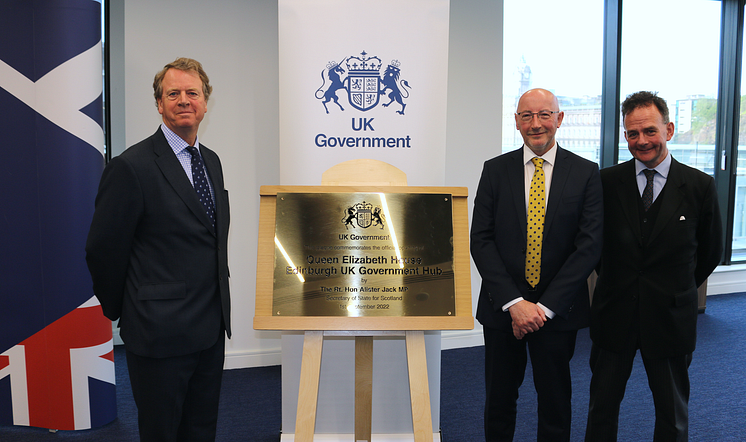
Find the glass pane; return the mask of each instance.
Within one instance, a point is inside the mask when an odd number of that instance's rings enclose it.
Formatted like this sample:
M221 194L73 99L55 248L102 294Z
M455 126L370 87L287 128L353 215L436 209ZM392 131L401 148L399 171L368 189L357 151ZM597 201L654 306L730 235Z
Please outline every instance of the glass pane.
M523 141L515 125L514 113L521 94L532 88L543 88L551 91L559 98L560 108L565 114L564 120L556 135L558 143L563 147L595 162L599 163L601 108L603 40L603 2L596 0L574 0L570 8L567 3L554 0L538 0L531 2L528 12L525 0L504 0L503 88L503 129L502 152L507 152L521 146Z
M746 261L746 95L744 95L744 88L746 80L745 70L742 67L741 90L740 115L739 127L738 150L736 161L736 175L735 206L733 224L733 229L732 252L731 258L732 262L742 261ZM743 55L746 56L746 44Z
M675 136L667 144L669 151L679 161L713 175L715 164L715 137L718 81L721 2L708 0L624 0L622 13L621 102L629 94L642 90L656 92L667 101L671 120L675 125ZM624 136L623 127L620 127L619 163L631 159ZM651 17L662 18L652 22Z

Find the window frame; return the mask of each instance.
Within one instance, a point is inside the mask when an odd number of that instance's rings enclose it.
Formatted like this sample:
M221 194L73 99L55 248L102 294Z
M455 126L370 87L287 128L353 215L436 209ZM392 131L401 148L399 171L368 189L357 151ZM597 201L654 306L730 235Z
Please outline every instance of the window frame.
M715 178L722 218L724 222L724 256L723 263L728 265L733 263L732 259L736 189L738 144L740 113L741 83L743 47L744 0L722 0L721 13L721 36L717 115L716 120L716 144L717 148L716 159Z
M736 173L738 150L738 127L739 129L743 46L744 8L746 0L721 0L721 13L720 62L719 70L716 123L717 127L716 136L716 162L720 162L715 168L714 177L717 189L724 230L724 252L721 264L732 265L732 247L734 228L734 214L736 203ZM623 0L604 0L604 15L602 101L600 164L601 169L617 164L619 156L620 124L620 86Z

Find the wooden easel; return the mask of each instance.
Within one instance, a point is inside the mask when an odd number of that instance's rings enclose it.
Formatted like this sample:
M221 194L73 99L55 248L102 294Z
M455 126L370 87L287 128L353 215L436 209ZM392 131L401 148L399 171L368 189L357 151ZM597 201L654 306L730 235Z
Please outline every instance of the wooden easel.
M415 442L431 442L433 437L424 330L462 329L467 330L473 329L468 246L468 222L466 212L466 191L461 188L408 188L404 172L386 163L374 160L362 159L344 162L327 170L322 176L322 187L280 186L261 186L260 221L255 329L304 330L304 340L294 441L312 442L315 428L323 342L324 336L355 336L355 441L371 441L373 349L373 336L405 336L414 438ZM329 192L328 186L336 186L339 191L362 191L361 187L378 192L391 192L418 191L422 193L450 193L454 195L454 259L456 294L456 314L452 317L280 317L272 316L272 261L274 254L273 236L275 219L274 198L278 192Z
M312 442L315 426L323 340L323 336L355 336L355 441L371 441L373 344L373 336L405 336L414 438L415 442L432 442L433 433L424 335L424 331L362 331L358 332L332 331L305 331L304 338L298 405L296 419L295 442Z

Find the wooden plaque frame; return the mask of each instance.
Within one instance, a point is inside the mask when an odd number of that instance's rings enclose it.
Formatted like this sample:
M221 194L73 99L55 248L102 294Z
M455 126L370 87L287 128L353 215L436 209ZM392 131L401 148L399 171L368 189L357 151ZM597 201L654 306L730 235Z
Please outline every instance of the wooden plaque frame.
M260 186L260 216L258 241L257 278L254 325L254 329L263 330L404 331L417 330L472 330L474 325L472 313L468 225L467 188L461 187L360 186ZM274 242L276 201L277 193L392 193L451 194L453 198L452 204L454 259L455 316L352 317L336 316L272 316L275 248Z

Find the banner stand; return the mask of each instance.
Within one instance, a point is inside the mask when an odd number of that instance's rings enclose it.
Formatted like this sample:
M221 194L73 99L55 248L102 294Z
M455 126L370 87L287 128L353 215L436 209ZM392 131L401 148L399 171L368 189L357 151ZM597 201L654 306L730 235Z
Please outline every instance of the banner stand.
M371 441L373 336L405 336L414 438L415 442L432 442L433 433L424 334L424 330L473 330L468 241L467 189L459 187L406 187L406 175L400 170L384 162L360 158L341 163L327 170L322 176L322 186L260 186L260 215L256 302L254 328L260 330L305 330L294 441L312 442L315 428L323 341L325 336L355 336L355 441ZM330 316L272 316L274 252L275 204L277 192L329 193L334 192L434 193L450 193L453 198L453 229L455 304L456 310L453 316L348 317ZM364 182L358 181L361 177L372 177Z

